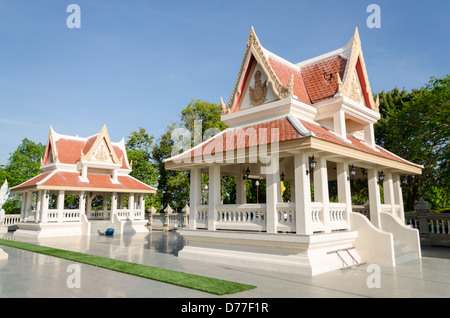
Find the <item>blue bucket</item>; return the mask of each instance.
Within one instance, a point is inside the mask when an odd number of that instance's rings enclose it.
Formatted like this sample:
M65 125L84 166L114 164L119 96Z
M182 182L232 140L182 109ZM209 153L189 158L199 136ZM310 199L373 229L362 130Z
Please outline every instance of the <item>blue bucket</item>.
M105 235L113 235L114 233L114 229L112 228L108 228L105 233Z

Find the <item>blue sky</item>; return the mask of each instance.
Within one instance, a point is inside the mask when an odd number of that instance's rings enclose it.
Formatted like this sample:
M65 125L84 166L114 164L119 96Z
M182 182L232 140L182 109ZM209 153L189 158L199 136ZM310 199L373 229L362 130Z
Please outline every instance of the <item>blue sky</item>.
M397 88L409 90L423 86L431 76L442 77L450 72L449 52L450 40L448 21L450 0L412 1L363 1L359 0L273 1L220 1L68 0L0 0L0 164L6 164L9 157L25 137L37 142L46 143L50 124L58 133L85 136L96 135L106 123L112 140L117 141L143 126L157 140L170 123L178 120L180 112L193 99L200 99L218 104L221 96L228 102L242 59L251 26L253 26L263 46L274 53L294 63L332 51L345 45L358 27L371 86L374 92ZM81 7L81 29L68 29L66 7L73 2ZM381 29L367 28L367 6L372 3L379 4L381 11Z

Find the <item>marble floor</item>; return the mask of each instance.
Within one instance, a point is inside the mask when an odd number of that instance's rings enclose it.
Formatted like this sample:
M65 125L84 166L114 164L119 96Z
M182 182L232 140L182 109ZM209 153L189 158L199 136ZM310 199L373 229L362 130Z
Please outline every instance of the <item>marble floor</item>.
M370 263L344 270L339 270L311 277L301 275L245 269L176 258L178 251L183 248L184 239L175 231L154 231L150 233L107 236L96 235L80 238L69 237L65 238L36 240L15 237L12 232L0 236L1 238L10 239L119 259L159 267L254 285L257 288L220 298L389 298L409 298L413 297L440 298L450 298L450 248L440 247L423 247L421 259L402 264L394 268L388 267L375 267ZM139 298L216 298L217 296L202 292L73 262L4 246L0 246L8 255L8 259L0 262L0 297L5 298ZM75 272L78 276L74 281Z

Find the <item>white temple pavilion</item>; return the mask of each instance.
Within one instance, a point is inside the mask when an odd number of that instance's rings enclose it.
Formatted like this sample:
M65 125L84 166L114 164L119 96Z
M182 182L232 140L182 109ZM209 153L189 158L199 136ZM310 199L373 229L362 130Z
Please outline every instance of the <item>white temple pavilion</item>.
M131 166L128 160L124 139L115 143L111 142L105 125L99 134L85 138L58 134L50 127L49 135L44 157L41 161L41 167L42 173L19 185L10 189L11 193L22 193L21 222L17 223L18 228L13 235L37 237L68 236L90 235L92 222L108 220L106 226L114 228L115 233L140 232L148 231L145 218L145 195L155 193L156 189L130 176Z
M418 230L405 226L401 185L401 175L420 174L423 167L408 161L376 145L373 126L380 118L378 98L373 98L357 28L352 38L344 47L300 63L291 63L262 47L252 27L232 95L226 105L222 100L222 120L229 128L190 149L165 160L166 169L190 171L190 205L189 228L180 230L187 244L179 253L179 257L239 266L300 273L312 275L367 262L389 267L421 256ZM370 217L352 211L352 196L350 183L354 177L367 179L370 207ZM246 203L246 178L265 179L266 185L265 203ZM221 177L236 175L236 204L222 204ZM201 174L209 174L208 201L202 201ZM283 202L281 198L281 181L290 183L291 202ZM330 200L329 184L332 180L337 183L337 200Z

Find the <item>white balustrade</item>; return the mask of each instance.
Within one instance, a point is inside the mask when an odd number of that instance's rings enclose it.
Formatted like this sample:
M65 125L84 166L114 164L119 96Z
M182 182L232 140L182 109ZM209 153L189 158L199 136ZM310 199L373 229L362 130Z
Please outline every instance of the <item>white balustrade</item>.
M311 205L311 223L312 231L315 232L319 232L324 230L324 225L322 220L321 219L321 215L323 207L323 204L320 202L312 202Z
M6 214L4 219L3 220L2 224L0 224L1 227L1 225L8 226L13 225L19 222L20 222L20 214Z
M197 213L196 218L197 228L207 228L208 214L208 206L206 205L199 205L197 209Z
M120 220L139 220L144 218L142 214L144 212L140 209L117 209L115 213L119 219Z
M225 229L248 230L263 231L266 227L265 220L266 204L230 204L228 205L221 205L217 206L217 218L216 229Z
M278 203L277 206L277 214L278 218L277 231L284 232L295 232L296 228L295 215L295 203Z
M344 203L330 203L329 206L330 222L330 226L331 230L339 230L346 229L348 228L348 224L345 219L346 204Z
M81 211L78 209L68 209L62 211L62 222L80 221L80 219Z

